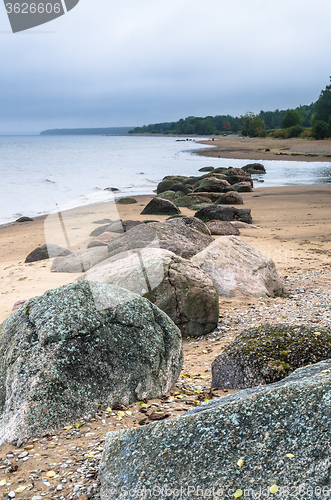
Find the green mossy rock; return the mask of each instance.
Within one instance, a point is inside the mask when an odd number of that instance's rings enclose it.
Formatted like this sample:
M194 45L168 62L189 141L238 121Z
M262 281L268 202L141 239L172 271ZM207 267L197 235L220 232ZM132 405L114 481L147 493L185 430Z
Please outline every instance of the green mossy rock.
M131 197L126 197L118 199L116 201L117 204L133 204L137 203L137 200Z
M331 331L315 327L299 326L293 326L285 324L273 325L266 324L243 332L215 360L212 365L212 387L218 387L236 389L246 388L261 384L269 384L283 379L297 368L331 358Z

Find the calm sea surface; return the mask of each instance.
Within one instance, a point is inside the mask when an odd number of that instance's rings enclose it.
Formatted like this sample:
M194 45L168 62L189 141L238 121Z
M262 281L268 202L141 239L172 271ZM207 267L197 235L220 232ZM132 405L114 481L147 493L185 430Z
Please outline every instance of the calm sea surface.
M3 136L0 139L0 187L1 191L0 204L0 224L15 220L22 215L35 216L51 212L67 203L78 206L94 201L102 200L110 193L104 188L115 187L121 191L115 196L151 194L159 181L166 175L178 174L183 175L198 175L199 168L206 166L242 167L252 160L242 160L200 157L192 152L204 147L193 141L178 141L172 137L81 136ZM320 162L263 161L268 173L260 178L264 180L264 184L255 183L255 186L311 185L331 183L331 163Z

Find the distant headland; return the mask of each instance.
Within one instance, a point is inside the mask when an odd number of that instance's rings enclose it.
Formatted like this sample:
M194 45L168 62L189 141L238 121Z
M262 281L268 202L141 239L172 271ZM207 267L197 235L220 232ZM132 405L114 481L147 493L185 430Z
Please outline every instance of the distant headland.
M133 127L109 127L107 128L91 128L69 129L53 129L42 131L39 135L116 135L127 134Z

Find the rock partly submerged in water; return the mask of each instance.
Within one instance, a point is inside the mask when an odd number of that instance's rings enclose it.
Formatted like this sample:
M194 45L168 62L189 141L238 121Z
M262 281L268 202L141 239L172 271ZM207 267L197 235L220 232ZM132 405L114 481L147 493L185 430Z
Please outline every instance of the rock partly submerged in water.
M292 325L282 324L272 325L266 324L242 332L214 361L212 365L212 387L216 387L236 389L242 389L261 384L269 384L283 379L297 368L331 358L331 330L327 330L316 327L310 327L302 325Z
M230 297L239 296L247 296L252 297L281 296L285 291L284 287L277 273L274 262L256 249L236 236L222 236L214 241L206 248L199 253L192 257L191 261L195 264L200 266L212 279L217 289L220 296Z
M219 297L216 289L210 277L202 271L199 267L167 250L156 248L144 248L140 250L132 251L117 255L109 259L102 265L96 266L85 274L84 279L96 282L118 285L147 298L167 314L180 329L183 336L198 336L206 334L214 330L218 324L219 312Z
M0 441L7 441L50 433L64 425L72 424L75 420L96 412L101 404L106 407L116 404L129 404L139 400L159 397L169 391L176 381L182 368L183 358L180 332L168 316L147 300L120 287L80 281L47 292L41 296L31 299L0 325Z
M324 487L330 489L330 461L329 457L331 364L330 360L296 370L292 375L275 384L250 389L203 404L182 416L171 420L150 424L141 428L108 433L100 466L101 500L113 500L124 499L128 491L137 493L143 491L152 498L156 491L157 499L182 498L232 498L237 490L241 490L244 498L271 498L270 487L277 481L278 497L284 499L292 497L294 492L305 491L305 498L318 499Z

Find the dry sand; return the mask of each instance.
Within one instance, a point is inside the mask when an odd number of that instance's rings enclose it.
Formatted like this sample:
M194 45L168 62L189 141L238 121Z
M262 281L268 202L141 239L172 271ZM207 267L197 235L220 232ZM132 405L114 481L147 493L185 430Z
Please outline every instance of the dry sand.
M101 411L78 431L74 429L64 430L34 442L34 448L29 450L29 460L17 459L22 450L9 445L1 447L0 456L2 470L1 479L6 479L7 484L0 487L3 494L23 486L27 487L23 493L16 493L16 498L28 499L44 492L43 498L76 498L73 491L76 484L83 485L80 491L84 494L92 487L92 498L97 498L99 487L97 476L97 468L105 435L108 431L128 428L146 423L153 407L164 411L171 418L182 414L189 408L210 397L223 396L237 391L213 390L210 395L212 361L252 319L262 323L266 321L283 322L292 317L294 321L301 321L296 317L299 303L287 298L268 298L261 300L257 298L234 297L220 299L220 329L202 339L185 339L183 343L185 364L182 374L176 386L165 400L158 399L149 402L151 408L147 410L147 414L141 413L139 402L125 409L133 413L118 419L116 410L110 414ZM295 186L295 187L257 188L251 193L243 193L244 206L252 209L253 222L259 229L242 229L240 237L274 260L281 276L293 279L293 284L305 272L317 271L317 275L304 285L307 289L328 291L331 266L331 186ZM46 218L37 218L33 222L15 223L0 227L0 270L1 281L0 304L0 322L9 315L15 301L39 295L47 290L75 280L80 274L51 273L49 260L25 265L24 261L29 252L46 241L44 229L48 235L47 240L59 230L58 223ZM113 206L103 204L79 209L63 214L72 246L79 241L83 249L88 242L87 234L98 226L92 222L108 216L114 220L116 213ZM145 220L140 213L152 196L140 196L136 205L116 205L121 219ZM328 321L328 317L320 316L328 311L310 311L312 322ZM11 473L5 458L9 451L16 453L9 461L19 468ZM80 472L82 460L90 465L90 471ZM51 470L57 475L46 482L46 473ZM151 216L152 220L165 220L167 217ZM182 213L191 215L195 213L187 209L182 209ZM64 243L58 235L58 243Z
M198 155L223 158L249 159L258 161L261 160L273 160L314 161L321 161L330 162L331 158L331 140L327 139L323 140L313 140L297 138L288 139L258 138L242 137L234 134L226 136L216 136L214 142L210 139L205 141L198 141L202 144L214 147L197 151Z

